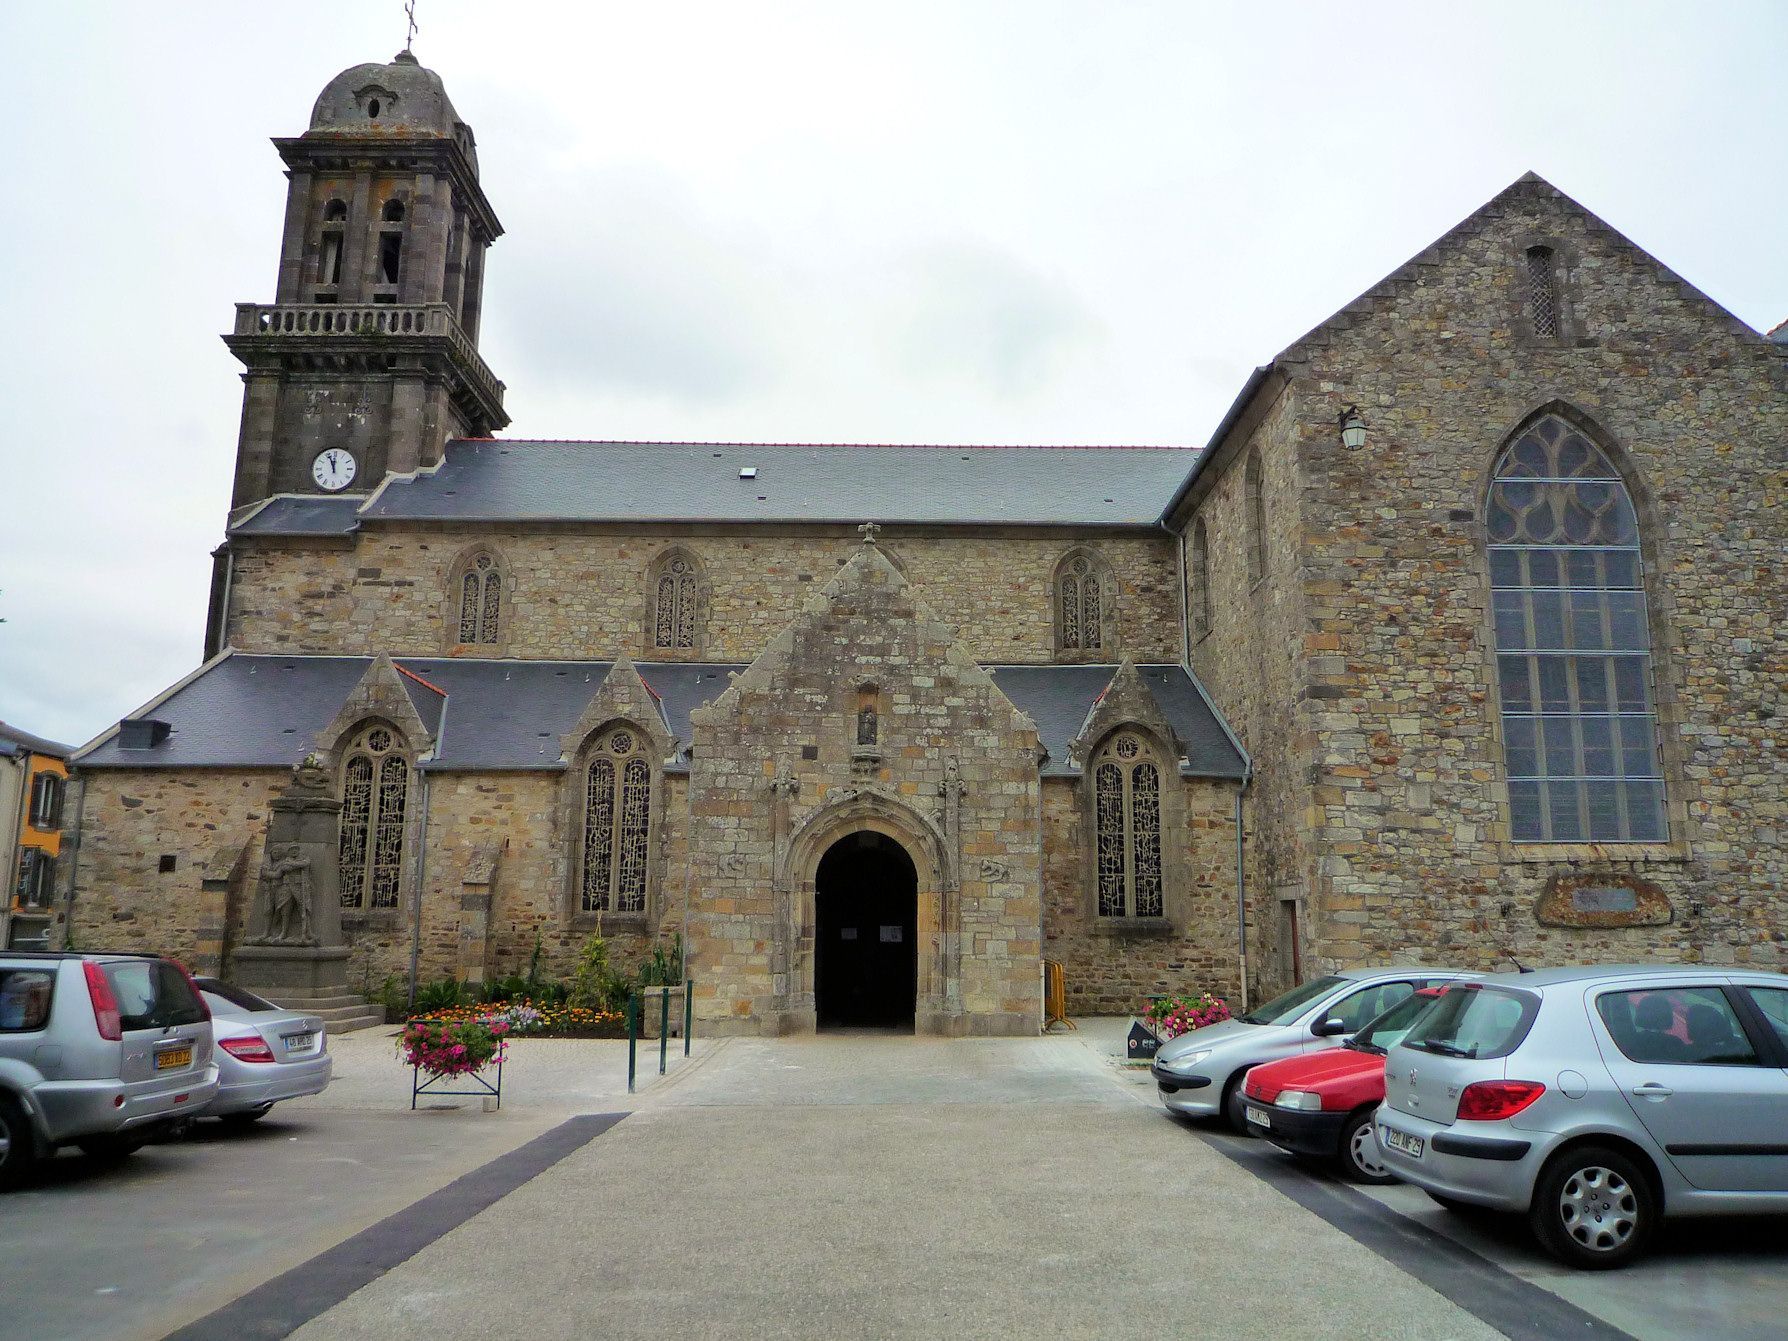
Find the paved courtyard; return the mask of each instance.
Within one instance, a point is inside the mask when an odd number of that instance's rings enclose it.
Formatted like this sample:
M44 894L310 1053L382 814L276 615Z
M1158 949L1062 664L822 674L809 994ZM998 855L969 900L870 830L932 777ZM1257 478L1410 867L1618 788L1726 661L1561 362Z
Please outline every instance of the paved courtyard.
M1554 1267L1513 1227L1445 1216L1411 1188L1364 1192L1308 1173L1262 1145L1168 1119L1144 1074L1117 1067L1118 1026L1094 1021L1077 1034L1030 1040L935 1040L873 1034L697 1042L694 1056L626 1096L624 1044L536 1042L515 1047L500 1114L464 1098L409 1113L407 1080L382 1033L338 1039L339 1083L243 1135L207 1130L112 1169L64 1156L41 1184L0 1206L0 1337L306 1338L639 1336L679 1332L732 1337L1208 1335L1447 1338L1773 1336L1788 1308L1781 1250L1752 1226L1719 1225L1666 1234L1656 1254L1628 1272L1584 1276Z

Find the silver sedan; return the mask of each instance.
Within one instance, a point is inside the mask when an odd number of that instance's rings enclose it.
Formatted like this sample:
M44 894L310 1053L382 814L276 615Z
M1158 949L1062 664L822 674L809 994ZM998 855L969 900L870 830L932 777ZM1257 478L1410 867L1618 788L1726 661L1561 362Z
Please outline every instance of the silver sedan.
M234 1124L249 1124L265 1116L275 1102L321 1092L329 1083L333 1072L324 1023L319 1017L283 1009L243 989L208 977L196 980L212 1013L220 1084L217 1096L200 1114Z
M1376 1113L1381 1160L1391 1172L1450 1208L1472 1205L1526 1214L1535 1236L1554 1256L1577 1268L1621 1266L1639 1252L1664 1216L1788 1212L1788 976L1712 966L1638 966L1502 974L1461 985L1440 998L1387 1055L1385 1102Z

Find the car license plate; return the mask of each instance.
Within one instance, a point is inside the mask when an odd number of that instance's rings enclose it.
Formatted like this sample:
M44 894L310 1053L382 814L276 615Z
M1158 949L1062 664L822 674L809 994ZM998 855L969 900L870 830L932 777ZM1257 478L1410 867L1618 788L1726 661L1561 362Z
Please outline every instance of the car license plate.
M193 1057L193 1050L190 1044L176 1048L166 1048L155 1053L155 1069L159 1071L186 1067L191 1064Z
M1248 1121L1257 1125L1270 1129L1272 1125L1271 1116L1267 1111L1252 1105L1245 1105L1245 1115Z
M284 1036L285 1049L287 1053L301 1053L313 1050L316 1045L317 1035L313 1032L307 1032Z
M1422 1157L1425 1144L1424 1139L1407 1135L1393 1128L1386 1126L1379 1129L1385 1146L1417 1159Z

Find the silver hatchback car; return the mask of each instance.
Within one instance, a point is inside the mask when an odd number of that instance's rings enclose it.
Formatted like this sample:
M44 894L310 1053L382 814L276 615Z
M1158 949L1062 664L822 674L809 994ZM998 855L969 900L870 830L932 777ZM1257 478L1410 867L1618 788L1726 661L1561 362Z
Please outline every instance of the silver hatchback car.
M1458 970L1408 967L1348 970L1312 980L1242 1016L1201 1028L1165 1043L1158 1052L1151 1067L1162 1103L1173 1113L1196 1117L1224 1116L1236 1131L1249 1134L1240 1099L1241 1081L1250 1067L1307 1051L1337 1046L1345 1037L1420 988L1450 982L1465 975Z
M1727 969L1638 965L1504 974L1461 985L1439 999L1386 1058L1386 1100L1378 1111L1378 1139L1384 1167L1450 1208L1473 1205L1526 1214L1539 1243L1567 1265L1590 1268L1618 1267L1639 1252L1663 1216L1788 1211L1788 976Z

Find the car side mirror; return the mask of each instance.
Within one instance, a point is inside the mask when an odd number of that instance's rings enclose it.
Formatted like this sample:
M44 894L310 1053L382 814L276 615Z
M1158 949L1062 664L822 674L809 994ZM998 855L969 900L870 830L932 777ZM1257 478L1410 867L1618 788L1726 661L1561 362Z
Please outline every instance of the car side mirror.
M1348 1032L1348 1027L1345 1021L1338 1017L1332 1017L1315 1022L1312 1026L1311 1031L1312 1035L1318 1037L1335 1037Z

